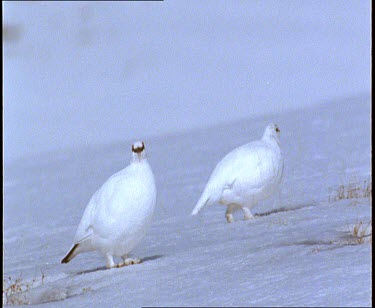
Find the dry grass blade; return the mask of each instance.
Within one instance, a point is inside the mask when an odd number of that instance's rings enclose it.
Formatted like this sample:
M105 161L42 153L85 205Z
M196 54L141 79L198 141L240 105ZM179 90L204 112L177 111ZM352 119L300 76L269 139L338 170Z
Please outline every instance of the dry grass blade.
M366 198L371 198L372 196L372 183L373 182L364 180L362 184L356 180L355 179L344 185L340 185L337 189L330 193L329 198L329 202L332 202L345 199Z
M356 244L362 244L366 242L368 242L372 243L372 220L371 220L366 224L365 224L361 221L355 224L350 232Z

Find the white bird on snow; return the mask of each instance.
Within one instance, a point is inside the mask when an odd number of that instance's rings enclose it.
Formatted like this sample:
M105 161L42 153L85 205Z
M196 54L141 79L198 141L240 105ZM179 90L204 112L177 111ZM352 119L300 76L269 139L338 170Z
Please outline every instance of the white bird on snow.
M67 263L77 255L84 252L94 251L98 251L105 255L106 259L107 268L120 267L125 265L141 263L141 260L137 258L132 259L128 257L129 252L138 244L145 235L148 228L151 222L156 201L156 190L154 176L146 157L144 142L137 142L132 145L132 152L131 163L127 167L111 176L92 197L85 210L75 235L73 246L61 262L62 263ZM121 257L123 262L115 265L113 256Z
M217 165L212 173L200 198L191 214L196 215L204 206L219 203L227 206L226 218L229 223L234 221L233 216L233 212L238 209L243 209L245 219L251 219L253 216L250 210L260 201L269 197L278 191L283 172L283 159L280 147L280 131L277 125L272 123L267 126L261 139L241 146L228 153Z

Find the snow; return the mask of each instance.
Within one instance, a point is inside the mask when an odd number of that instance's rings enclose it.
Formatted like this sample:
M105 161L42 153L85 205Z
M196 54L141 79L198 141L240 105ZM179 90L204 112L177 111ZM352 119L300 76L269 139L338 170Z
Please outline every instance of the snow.
M367 237L362 244L351 235L354 226L371 221L371 198L363 194L351 199L341 198L349 187L360 187L361 194L371 180L371 83L371 3L367 1L166 1L160 2L3 2L3 98L4 164L3 193L3 282L5 287L19 278L17 293L8 294L8 303L55 307L83 307L92 305L108 307L174 306L372 306L372 249ZM145 141L158 192L158 199L152 224L145 238L134 250L133 256L142 258L144 263L111 270L105 269L105 259L98 253L81 254L68 264L59 263L71 244L77 227L89 199L108 177L129 164L131 144L138 139ZM229 225L225 219L225 207L218 204L206 208L194 218L190 214L217 162L232 149L261 137L265 126L272 121L281 129L281 146L285 160L281 193L253 208L254 221L243 221L241 212L235 213L235 222Z
M105 260L100 254L92 253L82 254L66 265L60 262L71 242L84 209L91 195L107 177L128 163L130 142L39 154L4 166L4 277L16 278L22 276L25 292L13 294L9 300L40 305L47 302L48 307L104 306L121 307L162 306L371 306L371 245L367 242L358 245L350 235L350 227L362 220L366 224L371 220L371 201L368 197L337 200L329 199L341 185L345 185L354 179L360 185L370 178L370 97L359 96L293 111L260 116L179 134L159 136L147 140L149 161L154 172L158 191L158 200L152 225L145 238L134 251L133 255L143 258L144 263L111 270L105 269ZM241 212L235 213L235 222L229 225L224 218L225 206L217 205L206 208L196 217L189 215L201 193L211 171L219 159L232 148L260 137L266 124L272 121L277 122L281 130L281 145L286 159L281 195L261 203L252 210L256 217L254 221L243 221Z

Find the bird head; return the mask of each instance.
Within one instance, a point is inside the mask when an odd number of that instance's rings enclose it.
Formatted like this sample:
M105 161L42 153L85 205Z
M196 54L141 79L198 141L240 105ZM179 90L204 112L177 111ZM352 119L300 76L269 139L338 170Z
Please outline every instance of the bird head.
M135 162L140 161L145 158L146 158L146 155L144 142L140 141L136 141L132 146L132 162Z
M270 140L275 139L275 140L279 145L280 143L280 130L277 124L272 123L268 125L267 125L262 138L264 140Z

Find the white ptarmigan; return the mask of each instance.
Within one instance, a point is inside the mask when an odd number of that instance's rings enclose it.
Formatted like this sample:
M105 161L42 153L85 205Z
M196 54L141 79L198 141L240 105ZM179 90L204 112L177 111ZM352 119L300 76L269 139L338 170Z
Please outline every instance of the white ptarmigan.
M254 207L258 201L268 198L278 190L283 173L283 159L280 147L280 130L276 124L271 123L267 126L261 139L241 146L228 153L217 165L212 173L200 198L191 214L196 215L204 206L219 203L227 206L226 218L229 223L234 221L233 216L233 212L238 209L242 209L244 213L244 219L251 219L253 216L250 209Z
M67 263L77 255L84 252L95 251L101 252L106 258L106 264L108 268L119 267L126 265L139 263L142 261L137 258L132 259L128 257L129 252L142 240L151 222L156 202L156 190L154 176L150 166L147 160L144 143L137 141L132 146L132 152L131 163L125 168L111 176L92 197L87 206L80 222L74 238L73 246L61 262L62 263ZM123 262L118 264L114 264L113 256L122 258Z

